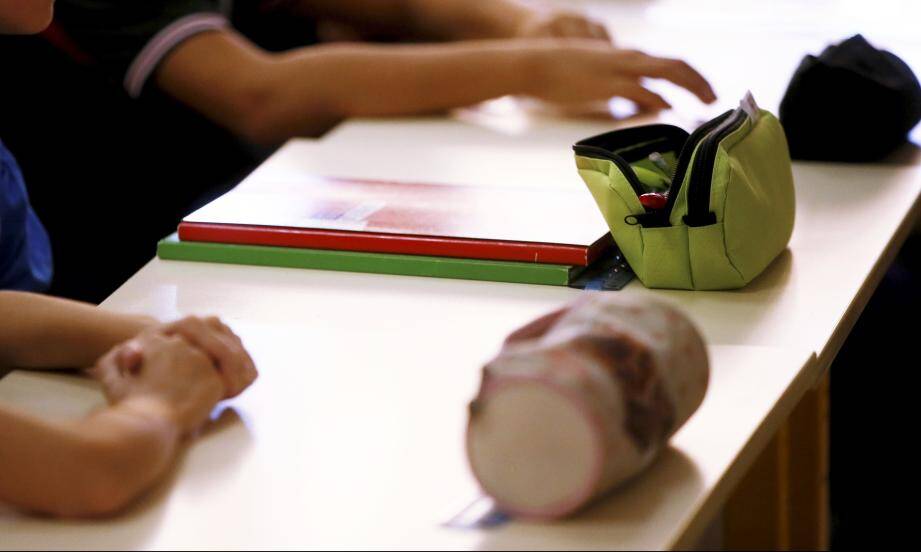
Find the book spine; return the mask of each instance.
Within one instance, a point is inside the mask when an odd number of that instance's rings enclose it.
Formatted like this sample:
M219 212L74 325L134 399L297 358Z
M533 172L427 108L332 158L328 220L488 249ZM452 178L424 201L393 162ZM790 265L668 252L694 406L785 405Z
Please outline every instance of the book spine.
M571 274L575 272L572 267L553 265L401 255L391 255L279 247L220 244L196 242L182 242L169 238L158 243L158 257L167 260L176 260L339 271L417 276L565 286L569 284Z
M182 241L209 242L317 249L339 250L495 260L576 266L587 266L599 252L599 248L570 245L452 238L361 232L203 223L184 222L179 225L179 236Z

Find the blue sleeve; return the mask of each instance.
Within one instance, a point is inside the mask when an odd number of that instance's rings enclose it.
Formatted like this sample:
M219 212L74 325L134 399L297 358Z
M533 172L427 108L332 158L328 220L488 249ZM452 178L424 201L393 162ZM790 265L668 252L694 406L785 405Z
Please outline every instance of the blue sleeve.
M52 263L51 250L48 236L44 228L30 206L21 171L9 152L0 141L0 289L7 289L38 292L47 290L51 282L52 272Z

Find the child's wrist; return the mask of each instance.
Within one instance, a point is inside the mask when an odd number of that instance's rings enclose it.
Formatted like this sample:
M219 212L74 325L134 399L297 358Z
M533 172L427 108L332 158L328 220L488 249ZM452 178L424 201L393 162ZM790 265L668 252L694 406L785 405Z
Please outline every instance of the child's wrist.
M127 315L126 324L134 331L134 335L159 325L160 321L152 316L144 315Z
M134 338L141 333L161 324L157 319L147 315L112 312L106 312L100 319L96 332L100 335L99 339L104 340L99 344L104 346L105 350Z
M513 87L516 95L534 95L536 88L540 87L541 76L543 69L544 57L540 49L532 46L523 44L522 47L514 49L515 60L513 73L515 82Z
M160 321L152 317L145 315L121 314L115 322L117 324L115 345L123 343L136 337L143 332L148 331L161 325Z

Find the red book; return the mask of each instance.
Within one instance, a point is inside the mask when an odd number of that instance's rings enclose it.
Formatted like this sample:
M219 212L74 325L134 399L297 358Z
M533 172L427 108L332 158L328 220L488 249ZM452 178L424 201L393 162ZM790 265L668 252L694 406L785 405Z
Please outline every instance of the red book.
M180 240L255 245L260 245L517 261L584 266L592 262L613 243L605 222L590 196L581 188L566 190L426 184L299 176L294 178L258 177L249 179L237 188L185 218L179 227Z

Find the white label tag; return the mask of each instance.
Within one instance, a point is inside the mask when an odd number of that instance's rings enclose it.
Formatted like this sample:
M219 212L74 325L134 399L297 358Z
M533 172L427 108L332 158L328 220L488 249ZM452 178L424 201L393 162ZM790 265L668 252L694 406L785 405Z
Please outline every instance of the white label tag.
M757 123L760 118L760 109L755 101L751 91L747 91L740 103L741 109L746 112L753 124Z

